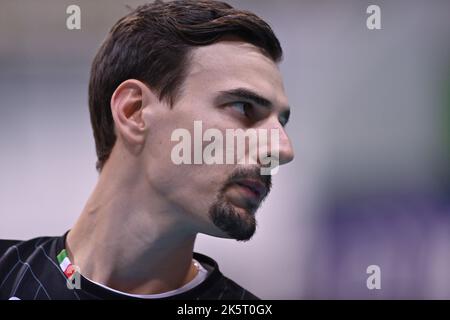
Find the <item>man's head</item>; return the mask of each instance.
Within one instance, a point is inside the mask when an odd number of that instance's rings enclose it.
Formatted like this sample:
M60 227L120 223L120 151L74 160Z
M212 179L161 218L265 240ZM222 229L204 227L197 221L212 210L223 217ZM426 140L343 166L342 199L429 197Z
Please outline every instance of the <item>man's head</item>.
M97 167L100 172L114 154L113 150L120 149L121 160L131 163L152 190L173 205L177 212L182 212L189 227L212 235L247 240L253 235L256 226L255 211L270 189L271 177L259 175L259 170L263 162L259 153L253 165L231 164L208 165L200 163L177 165L170 159L175 144L171 138L174 131L183 127L195 136L194 121L201 121L204 130L215 129L223 133L228 129L279 130L279 142L277 149L279 164L289 162L293 157L292 148L284 130L289 114L280 73L277 66L282 56L280 44L268 25L252 13L235 9L225 3L213 1L189 1L157 2L139 7L116 23L94 59L89 88L89 105L98 158Z

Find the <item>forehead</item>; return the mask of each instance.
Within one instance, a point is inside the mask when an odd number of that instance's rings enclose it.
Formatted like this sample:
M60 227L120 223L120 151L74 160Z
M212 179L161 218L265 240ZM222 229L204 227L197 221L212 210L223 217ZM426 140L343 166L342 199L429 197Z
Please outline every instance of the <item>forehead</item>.
M251 44L240 41L222 41L206 46L202 46L194 48L191 54L190 65L184 85L184 92L188 94L199 92L212 95L218 92L238 88L244 88L249 89L265 97L270 100L276 105L287 105L287 99L285 95L281 74L275 62L261 52L259 48Z

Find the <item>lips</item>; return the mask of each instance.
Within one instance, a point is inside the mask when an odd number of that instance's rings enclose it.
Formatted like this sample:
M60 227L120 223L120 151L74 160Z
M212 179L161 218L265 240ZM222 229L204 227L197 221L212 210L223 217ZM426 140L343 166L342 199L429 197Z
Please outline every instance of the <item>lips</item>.
M250 191L254 198L259 202L265 197L267 193L267 189L263 183L257 180L251 179L243 179L241 180L236 181L237 185Z

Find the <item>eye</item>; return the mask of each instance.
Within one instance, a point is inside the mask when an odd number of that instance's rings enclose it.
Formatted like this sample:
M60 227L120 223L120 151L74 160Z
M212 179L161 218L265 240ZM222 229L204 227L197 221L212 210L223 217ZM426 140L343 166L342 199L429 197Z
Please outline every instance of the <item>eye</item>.
M251 104L247 102L238 101L236 102L230 103L230 106L246 117L250 117L251 115L252 110L253 106Z
M290 110L286 111L280 114L278 118L280 123L284 127L286 126L289 120L290 115L290 111L288 111Z

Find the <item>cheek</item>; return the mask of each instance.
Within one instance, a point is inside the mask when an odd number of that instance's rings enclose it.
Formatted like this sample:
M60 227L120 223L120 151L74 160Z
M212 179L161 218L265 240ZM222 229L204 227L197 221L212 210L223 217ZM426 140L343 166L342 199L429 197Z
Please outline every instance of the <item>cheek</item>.
M201 119L200 115L194 113L190 114L177 114L177 117L166 115L157 121L153 122L152 129L147 138L144 154L147 178L151 187L157 191L160 195L185 211L198 215L204 215L215 200L218 193L229 174L232 170L234 166L226 165L186 164L175 164L172 158L172 151L175 146L179 145L181 140L175 141L171 141L172 134L176 129L183 128L187 129L190 133L189 143L191 152L191 159L193 162L194 156L194 119ZM208 121L203 121L205 130L209 127L214 127L215 124L219 127L224 123L213 123L211 126L211 119ZM203 142L203 149L209 142ZM202 114L203 118L206 114Z
M166 194L170 194L170 198L181 200L188 205L199 206L211 205L222 186L224 177L223 168L207 165L180 165L171 165L169 176L171 177L166 186L166 187L171 189Z
M204 215L214 201L226 178L226 166L209 165L203 164L198 165L190 164L176 164L172 162L171 155L172 148L175 144L166 143L161 145L156 153L155 150L147 150L151 157L146 158L146 166L147 178L152 188L154 189L165 199L186 211L198 215Z

